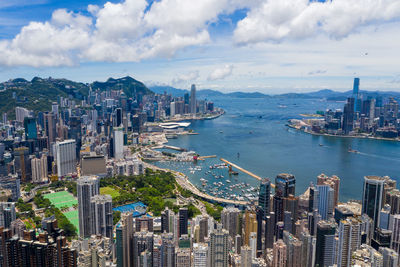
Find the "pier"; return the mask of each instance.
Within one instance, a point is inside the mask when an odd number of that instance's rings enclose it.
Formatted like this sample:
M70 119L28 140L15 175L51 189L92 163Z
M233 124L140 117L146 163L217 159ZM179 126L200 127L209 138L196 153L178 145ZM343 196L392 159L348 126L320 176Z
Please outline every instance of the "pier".
M260 181L263 179L259 176L251 172L246 170L235 164L226 160L227 159L220 158L220 160L229 165L250 176ZM272 184L271 182L271 187L274 188L275 188L275 184Z
M184 148L182 148L174 146L169 145L165 145L162 147L169 149L175 150L178 151L183 151L181 152L188 151Z
M198 160L204 160L208 158L216 158L216 155L211 155L207 156L200 156L199 155Z

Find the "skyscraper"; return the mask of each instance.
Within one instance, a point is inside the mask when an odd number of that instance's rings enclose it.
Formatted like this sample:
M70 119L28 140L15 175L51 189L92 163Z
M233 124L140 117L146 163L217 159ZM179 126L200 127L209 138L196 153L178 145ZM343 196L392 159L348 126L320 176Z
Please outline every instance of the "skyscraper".
M265 178L261 181L260 186L259 195L258 204L261 208L264 214L264 218L265 217L269 214L270 210L270 192L271 188L270 181L268 178Z
M223 229L221 224L217 224L217 229L213 232L211 233L210 238L210 254L209 260L210 258L210 265L208 266L219 267L228 267L228 259L229 253L228 240L229 234L227 230Z
M188 209L186 208L180 208L179 211L179 226L178 230L179 232L178 237L180 237L185 234L188 234Z
M76 144L76 158L79 159L80 157L80 151L82 144L82 133L81 118L78 116L71 116L69 119L69 123L68 138L71 139L75 140Z
M208 248L208 245L205 243L194 243L193 246L193 266L196 267L207 267Z
M358 112L360 111L359 100L359 87L360 79L358 78L354 78L353 89L353 98L355 99L354 112Z
M379 212L383 205L383 196L385 179L383 177L375 176L364 176L364 183L362 201L362 213L366 213L369 217L373 219L374 225L379 226Z
M123 128L117 127L118 128L114 128L114 140L114 157L116 160L123 159L124 155L123 153L124 137Z
M92 224L93 234L96 234L111 238L113 237L113 224L112 201L112 197L109 195L96 195L91 198L91 212Z
M241 258L241 262L240 266L243 267L251 267L252 265L252 258L253 260L252 252L252 248L248 246L243 246L241 249L241 254L240 252Z
M16 107L15 109L16 121L21 122L19 123L23 123L25 118L29 116L30 114L29 110L25 109L27 108L20 107Z
M121 214L121 223L117 226L116 230L117 236L116 243L117 267L133 267L133 235L134 233L132 212L126 212Z
M196 87L193 83L191 86L190 101L190 113L195 114L197 113L197 109L196 94Z
M249 246L250 244L250 237L252 232L257 233L257 217L255 212L254 211L246 210L244 216L244 231L243 244Z
M340 178L339 177L335 175L329 176L322 173L317 178L317 185L329 185L334 191L334 207L336 207L338 203L339 199L340 180Z
M282 239L280 239L274 243L273 248L273 262L272 266L275 267L277 267L286 266L287 258L287 248L285 244Z
M398 266L398 264L399 254L392 249L384 247L380 247L379 250L383 257L383 266L386 267L394 267Z
M340 221L338 231L337 259L337 267L348 267L351 263L351 259L353 252L359 248L361 244L361 225L360 220L354 217L350 217Z
M190 248L178 248L176 252L176 267L186 267L191 266L191 252Z
M24 120L24 124L26 140L33 139L37 139L37 130L36 119L34 118L25 117Z
M133 265L134 267L145 266L152 266L153 246L154 240L154 236L152 232L142 231L143 232L138 232L134 233L133 238ZM146 265L140 264L140 257L143 252L149 253L148 254L148 264Z
M277 176L275 180L275 186L276 184L275 190L276 194L280 193L279 194L284 197L288 197L290 195L295 195L295 185L296 181L294 175L285 173L282 173L278 175Z
M335 260L335 239L336 225L334 222L324 221L319 221L317 225L316 243L316 247L315 266L323 267L324 266L330 266L334 264Z
M237 234L240 234L239 227L240 227L239 222L240 210L234 207L226 207L222 210L221 215L221 219L222 227L228 231L233 240Z
M56 115L52 113L46 113L42 116L44 116L44 125L45 133L47 137L47 147L50 151L51 145L51 144L55 142L56 140Z
M6 228L10 228L11 222L15 220L16 220L15 202L0 202L0 226Z
M347 102L344 106L343 115L343 119L342 128L345 134L349 134L353 129L354 121L354 111L355 99L353 98L349 98L348 97Z
M77 193L78 203L79 225L79 235L84 238L90 237L90 235L95 233L92 224L93 219L91 209L91 198L94 196L99 194L99 180L97 176L84 176L77 180Z
M31 160L32 178L32 182L35 183L39 183L44 182L47 180L48 172L48 167L47 156L44 154L43 154L40 159L36 158L32 158Z
M76 144L75 140L69 139L71 140L67 140L60 142L56 142L56 152L57 172L59 177L62 177L68 174L70 174L76 172Z
M333 217L334 195L334 190L328 185L318 185L315 187L314 194L314 210L317 209L319 214L321 215L321 219L323 220L327 220Z
M393 218L392 233L391 243L390 247L398 254L400 253L400 214L396 214L391 218Z

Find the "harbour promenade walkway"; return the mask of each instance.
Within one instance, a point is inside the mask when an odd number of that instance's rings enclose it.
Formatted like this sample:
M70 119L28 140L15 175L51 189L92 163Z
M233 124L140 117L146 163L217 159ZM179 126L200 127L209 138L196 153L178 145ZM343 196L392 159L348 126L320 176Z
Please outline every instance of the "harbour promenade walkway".
M181 187L190 191L194 194L206 200L225 204L241 206L249 205L251 203L247 201L242 201L226 199L212 196L204 193L202 192L188 180L187 176L182 173L168 169L166 169L160 168L151 164L147 163L144 162L146 169L147 167L151 169L164 171L173 173L176 181Z

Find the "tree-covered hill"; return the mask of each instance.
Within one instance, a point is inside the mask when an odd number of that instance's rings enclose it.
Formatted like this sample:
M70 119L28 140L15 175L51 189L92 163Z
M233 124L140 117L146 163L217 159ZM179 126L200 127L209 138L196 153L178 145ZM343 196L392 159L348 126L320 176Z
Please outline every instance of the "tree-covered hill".
M91 84L77 82L65 79L43 78L36 77L29 81L22 78L13 79L6 82L0 83L0 114L7 112L10 119L15 118L15 107L20 106L35 111L46 111L51 110L51 103L57 101L59 97L69 98L75 100L79 103L88 93L91 86L93 90L99 89L103 91L108 90L118 90L122 89L127 96L137 98L138 95L153 94L143 83L128 76L123 78L117 79L110 78L105 82L100 82L96 81Z

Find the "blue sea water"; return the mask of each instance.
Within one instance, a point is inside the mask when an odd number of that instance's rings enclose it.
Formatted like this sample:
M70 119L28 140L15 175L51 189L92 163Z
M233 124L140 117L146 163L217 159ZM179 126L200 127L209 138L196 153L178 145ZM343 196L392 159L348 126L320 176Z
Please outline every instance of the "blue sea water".
M229 176L227 169L217 169L208 174L209 166L220 162L219 157L224 158L262 177L269 177L273 183L277 174L285 172L294 174L296 178L296 195L302 194L311 182L316 182L316 178L319 174L336 175L341 179L340 192L340 201L346 201L350 199L361 199L362 195L363 177L367 175L389 176L395 180L399 180L400 170L400 142L364 139L320 136L315 136L291 129L285 125L290 118L301 118L299 113L313 113L317 110L343 108L343 103L312 99L240 98L218 98L212 99L217 107L221 107L225 110L226 114L214 120L192 121L190 128L200 135L185 135L169 141L170 145L177 146L196 151L201 155L217 155L216 159L208 159L197 164L202 169L197 171L189 170L196 165L192 163L159 162L155 164L161 167L165 167L181 171L188 175L190 181L202 189L200 178L208 180L206 190L215 187L212 182L223 182L223 186L219 187L219 191L228 191L227 186L240 182L244 182L254 187L258 187L259 182L253 178L241 172L238 176ZM348 152L349 147L360 152L356 154ZM215 175L223 175L223 178L215 178ZM241 190L231 191L240 193ZM232 183L226 182L228 178Z

